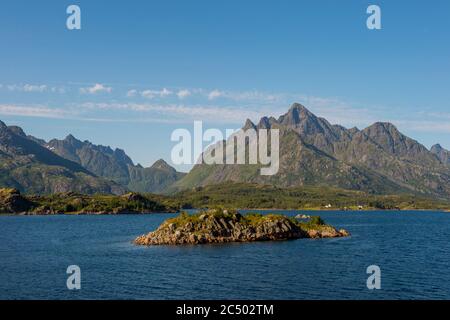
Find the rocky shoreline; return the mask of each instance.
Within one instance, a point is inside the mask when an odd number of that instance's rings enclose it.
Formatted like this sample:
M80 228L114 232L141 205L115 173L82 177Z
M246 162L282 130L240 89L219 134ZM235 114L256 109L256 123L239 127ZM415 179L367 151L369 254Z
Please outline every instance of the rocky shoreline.
M184 213L175 218L169 219L162 223L157 230L141 236L135 239L134 243L138 245L166 245L199 244L216 243L284 240L306 238L326 238L343 237L351 235L345 230L337 230L333 227L324 223L319 217L312 217L309 221L301 222L287 216L270 214L266 215L256 214L252 214L242 215L236 212L231 212L227 210L216 209L205 211L191 215Z

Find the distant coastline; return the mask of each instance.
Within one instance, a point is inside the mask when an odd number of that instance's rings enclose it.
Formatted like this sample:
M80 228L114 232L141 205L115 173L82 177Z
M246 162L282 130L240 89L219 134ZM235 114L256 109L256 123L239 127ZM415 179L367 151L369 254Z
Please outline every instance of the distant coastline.
M122 195L88 195L69 192L46 195L24 195L16 189L0 189L0 214L41 215L69 214L86 215L134 214L173 213L188 209L223 208L228 208L240 210L285 210L308 211L379 211L383 210L398 211L450 211L450 205L449 201L421 197L406 194L402 195L373 195L362 192L328 188L289 188L283 189L271 186L226 183L197 188L180 192L174 195L143 194L130 192Z

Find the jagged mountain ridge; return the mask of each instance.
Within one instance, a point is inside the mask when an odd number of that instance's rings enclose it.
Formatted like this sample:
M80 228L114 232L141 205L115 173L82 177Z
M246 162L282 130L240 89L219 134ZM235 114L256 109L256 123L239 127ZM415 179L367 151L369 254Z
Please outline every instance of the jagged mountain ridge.
M196 165L186 177L175 183L173 190L177 190L227 181L240 182L266 183L282 187L297 186L322 185L367 191L373 193L393 193L404 192L424 194L439 197L450 198L450 170L444 159L414 140L400 133L393 124L378 122L362 130L356 128L348 129L339 125L332 125L325 119L316 116L301 104L293 104L287 113L277 119L264 117L256 124L247 119L243 129L279 128L280 132L280 170L275 176L261 176L256 165Z
M161 159L155 162L151 167L145 168L140 165L135 165L129 156L121 149L112 149L108 146L96 145L88 141L83 142L77 139L73 135L68 135L65 139L61 140L54 139L44 144L48 149L62 157L78 163L83 167L97 175L116 182L121 185L132 191L143 192L161 193L168 187L176 181L183 177L185 174L177 171L163 160Z
M34 140L27 137L21 128L14 126L9 127L4 123L0 121L0 185L3 187L11 187L27 193L44 194L73 191L87 194L102 193L121 194L127 190L123 187L111 181L96 176L78 164L74 162L61 157L50 151Z
M95 193L108 193L121 194L128 191L160 193L176 181L183 177L185 173L178 172L162 159L155 162L151 167L145 168L140 165L135 165L129 156L121 149L113 149L108 146L96 145L88 141L80 141L70 134L63 140L53 139L48 142L44 140L28 135L18 126L8 126L0 121L0 156L1 160L0 175L0 186L16 188L22 192L38 194L73 191L90 194Z

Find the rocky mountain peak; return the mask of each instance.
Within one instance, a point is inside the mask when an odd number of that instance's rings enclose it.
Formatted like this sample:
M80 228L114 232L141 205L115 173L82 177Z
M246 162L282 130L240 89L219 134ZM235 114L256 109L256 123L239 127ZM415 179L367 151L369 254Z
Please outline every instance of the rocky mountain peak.
M267 117L262 117L259 122L257 126L260 129L270 129L271 127L271 122L269 118Z
M444 150L440 144L436 144L432 146L430 150L432 152L439 152L443 150Z
M81 142L81 141L77 139L71 134L70 134L66 136L64 140L70 142Z
M133 165L133 162L130 157L126 154L124 150L119 148L116 148L113 153L114 153L114 155L117 160L122 162L126 164Z
M254 129L256 128L255 124L249 119L247 119L243 127L243 130Z
M302 122L307 121L310 119L316 119L316 116L312 113L304 106L298 103L294 103L290 108L287 113L281 116L278 120L282 125L292 126L296 126L300 124Z
M15 134L23 137L26 137L26 135L24 131L18 126L8 126L8 129Z
M370 130L374 132L384 132L392 134L400 134L399 130L396 127L396 126L391 123L387 122L376 122L367 128L367 130Z
M165 160L161 159L159 159L150 167L154 169L166 170L170 170L171 171L175 169L169 165Z
M81 147L83 144L83 142L74 137L72 134L70 134L66 136L64 140L60 141L64 144L70 145L72 147L76 149ZM49 144L56 143L54 142L59 143L59 141L55 139L53 139L53 140L49 142Z
M406 136L400 133L398 129L392 124L387 122L376 122L362 131L371 138L382 146L387 147L390 149L394 149L399 146L404 144L406 140Z

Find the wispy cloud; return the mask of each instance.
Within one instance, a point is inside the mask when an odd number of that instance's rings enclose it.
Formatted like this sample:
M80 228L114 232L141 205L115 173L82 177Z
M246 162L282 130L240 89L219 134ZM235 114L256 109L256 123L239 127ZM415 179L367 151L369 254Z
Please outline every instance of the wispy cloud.
M47 86L45 85L34 85L26 84L25 86L24 84L23 90L26 92L42 92L47 90Z
M123 103L95 103L91 102L82 104L82 107L91 110L105 110L130 111L140 113L152 114L166 117L167 121L173 120L178 123L181 120L186 121L201 120L214 122L242 124L244 118L255 118L262 117L264 114L262 110L247 110L233 107L210 105L193 105L189 106L181 104L167 104L169 105L153 104Z
M46 84L6 84L2 83L0 89L28 93L73 93L82 92L81 96L71 96L71 102L58 104L58 108L49 107L44 103L38 105L0 104L0 114L58 118L75 118L88 121L119 121L123 122L148 121L175 123L202 120L214 123L232 123L241 126L247 117L256 122L263 116L272 116L277 117L285 112L293 102L300 102L317 115L325 118L333 124L363 128L377 121L389 121L403 129L432 133L450 133L450 113L425 109L405 112L405 107L372 105L351 101L341 97L322 97L293 92L269 92L257 90L229 90L222 88L209 89L203 88L171 87L155 87L148 89L131 84L114 85L114 95L112 86L98 83L91 85L79 83L62 85ZM112 101L102 101L90 102L90 96L98 93L108 93ZM101 110L110 110L107 116Z
M5 86L5 87L8 91L31 92L35 92L40 93L53 90L56 92L57 87L51 87L47 85L43 84L10 84ZM0 86L1 89L4 86Z
M80 92L84 94L88 94L107 93L111 93L112 91L112 87L109 87L102 84L96 83L96 84L90 87L80 88Z
M414 131L424 132L431 133L450 133L450 122L443 120L432 120L434 121L428 120L394 120L393 123L397 124L403 128Z
M54 118L66 118L75 114L67 110L45 107L47 106L30 106L10 105L6 105L2 104L4 105L0 105L0 114L4 115L25 116L33 117Z
M167 97L172 95L173 93L172 91L166 88L161 89L163 90L147 90L141 91L141 96L148 99L152 99L157 97L162 98Z
M188 97L192 95L191 91L186 89L181 89L183 90L179 90L177 93L178 98L183 99Z
M214 90L208 93L208 98L209 100L213 100L224 96L224 92L221 91L216 89L217 90Z
M128 97L135 97L138 93L138 91L134 89L130 90L129 90L126 95Z

